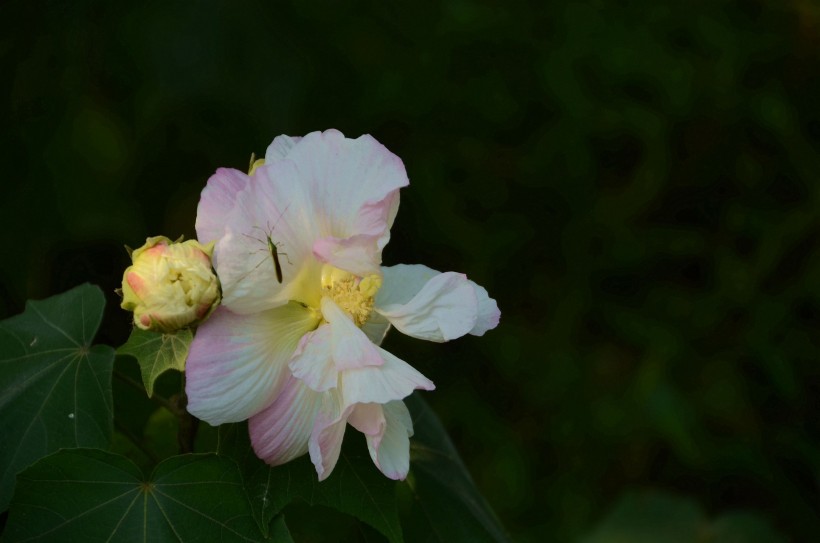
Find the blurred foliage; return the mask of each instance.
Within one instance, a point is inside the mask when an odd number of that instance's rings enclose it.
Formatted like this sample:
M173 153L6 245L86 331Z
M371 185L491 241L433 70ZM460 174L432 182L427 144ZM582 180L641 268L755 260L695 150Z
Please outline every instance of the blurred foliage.
M697 504L690 500L657 492L629 493L622 497L593 534L584 539L581 543L656 543L660 541L667 543L784 543L784 539L774 532L770 526L756 515L740 511L729 513L712 520L707 519Z
M250 152L262 153L272 137L334 127L353 137L369 132L404 160L410 177L384 263L408 262L467 272L499 301L502 324L486 336L433 346L391 333L387 347L434 379L439 389L425 396L446 425L479 487L518 541L570 540L588 533L626 488L656 487L693 497L710 517L734 508L761 512L779 532L807 541L820 532L820 424L814 400L820 393L817 332L820 327L820 182L820 9L813 0L476 2L269 2L243 1L107 3L80 0L72 2L4 1L0 9L0 160L7 174L0 218L7 239L0 269L0 318L21 311L25 298L42 298L87 281L101 285L109 298L100 343L124 344L131 324L113 294L129 261L122 244L138 245L149 235L192 236L198 193L216 166L246 167Z

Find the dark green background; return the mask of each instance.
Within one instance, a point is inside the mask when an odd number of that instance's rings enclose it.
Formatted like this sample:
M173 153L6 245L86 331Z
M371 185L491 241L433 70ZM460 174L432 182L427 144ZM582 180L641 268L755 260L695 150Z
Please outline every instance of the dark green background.
M0 317L21 311L25 299L46 297L88 280L101 285L110 304L100 342L124 343L130 325L113 292L128 261L123 245L139 246L148 235L192 236L196 205L205 180L219 166L242 168L278 134L298 135L333 127L352 137L369 132L403 159L410 178L384 259L465 272L499 301L502 325L485 336L435 346L391 334L386 347L433 378L439 388L426 396L450 430L479 486L518 541L569 540L587 532L626 489L657 488L694 497L711 515L742 507L764 515L783 533L807 542L820 532L820 433L818 335L820 328L820 8L813 0L543 2L401 2L142 2L133 6L110 2L4 2L0 7L0 160L3 170Z

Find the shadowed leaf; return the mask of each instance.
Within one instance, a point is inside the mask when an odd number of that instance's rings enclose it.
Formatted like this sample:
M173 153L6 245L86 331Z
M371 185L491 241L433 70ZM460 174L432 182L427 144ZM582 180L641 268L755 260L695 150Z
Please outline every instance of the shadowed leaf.
M61 451L39 461L19 475L17 491L12 502L4 539L9 542L22 541L261 541L265 539L259 532L243 490L241 477L235 464L214 454L176 456L163 461L147 479L138 467L122 456L94 449L74 449ZM288 533L281 518L275 520L273 533L278 537Z
M413 417L414 435L411 441L411 471L405 483L413 496L408 516L402 523L409 541L436 541L507 542L509 538L493 511L476 487L442 425L432 410L416 393L404 399Z
M102 318L104 296L98 287L85 284L59 295L40 301L29 301L23 313L0 322L0 433L3 437L3 445L0 449L0 465L2 469L0 480L0 510L6 509L13 492L15 475L36 460L61 448L74 447L108 447L112 429L111 375L115 351L108 346L90 345Z
M346 439L338 462L332 474L323 482L319 482L316 472L307 455L281 466L270 467L255 456L250 443L246 423L220 425L219 430L219 442L218 453L234 459L240 467L245 487L256 518L261 526L266 526L272 517L295 500L302 500L311 505L324 505L353 516L375 528L393 543L404 541L398 517L395 495L396 483L382 475L373 464L366 449L363 445L364 437L360 435L349 435Z

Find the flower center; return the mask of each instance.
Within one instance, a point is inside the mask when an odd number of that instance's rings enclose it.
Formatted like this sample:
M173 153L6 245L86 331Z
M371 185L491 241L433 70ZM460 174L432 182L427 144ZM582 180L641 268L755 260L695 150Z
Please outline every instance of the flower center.
M325 263L322 269L321 280L323 294L330 297L336 304L350 316L357 326L361 327L368 319L372 311L375 296L382 284L382 279L378 274L372 274L364 277L360 277Z

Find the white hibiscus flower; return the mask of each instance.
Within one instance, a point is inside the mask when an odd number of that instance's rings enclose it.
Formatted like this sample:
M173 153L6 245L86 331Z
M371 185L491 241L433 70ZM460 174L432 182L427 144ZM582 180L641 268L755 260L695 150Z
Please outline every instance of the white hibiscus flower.
M381 259L399 203L399 189L409 184L402 161L370 136L347 140L339 131L331 130L298 138L278 136L268 148L263 162L255 163L249 175L233 169L220 169L210 178L199 203L196 227L200 243L216 242L214 263L223 288L223 303L197 331L186 366L189 412L213 425L249 419L250 439L257 455L271 465L281 464L308 452L321 480L330 474L338 458L347 424L364 433L373 462L388 478L403 479L409 470L409 439L414 429L403 399L416 389L433 390L433 383L401 359L378 347L390 325L413 337L442 342L467 334L480 335L498 324L500 311L484 289L456 272L441 273L421 265L381 266Z

